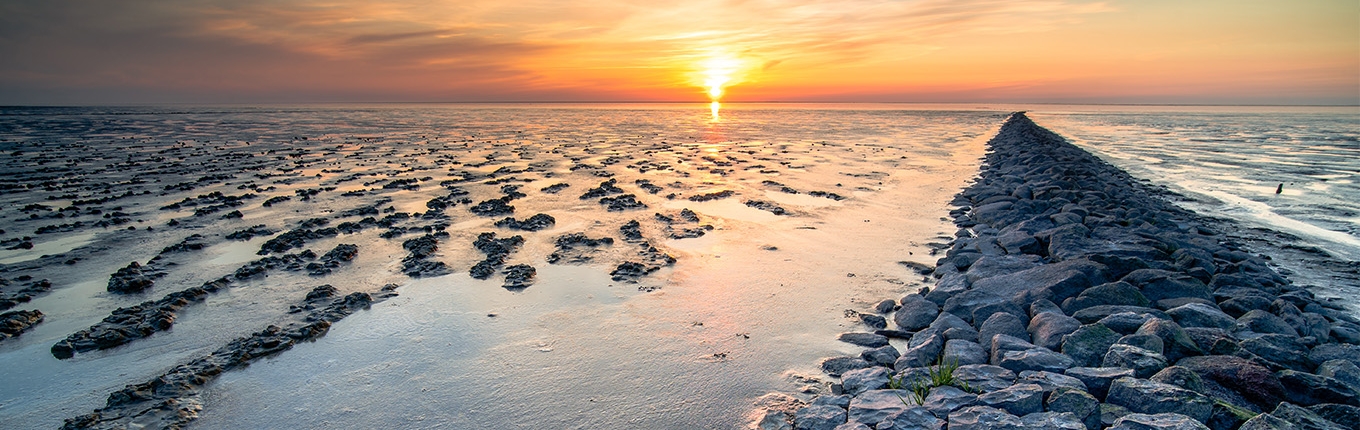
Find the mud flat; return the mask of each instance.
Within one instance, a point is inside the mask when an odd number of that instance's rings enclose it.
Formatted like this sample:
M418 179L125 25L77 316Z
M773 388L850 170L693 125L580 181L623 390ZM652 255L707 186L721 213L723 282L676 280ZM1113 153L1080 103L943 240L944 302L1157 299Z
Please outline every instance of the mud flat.
M896 300L885 300L859 314L862 330L841 335L840 340L867 348L861 354L825 359L820 368L834 379L828 390L806 402L795 396L770 396L762 400L767 410L753 425L762 429L941 429L1022 428L1213 429L1356 428L1360 423L1360 322L1334 301L1319 299L1270 268L1267 256L1249 254L1216 227L1224 221L1207 219L1170 204L1168 191L1148 185L1076 147L1017 112L992 140L979 179L955 198L956 238L930 273L935 285Z

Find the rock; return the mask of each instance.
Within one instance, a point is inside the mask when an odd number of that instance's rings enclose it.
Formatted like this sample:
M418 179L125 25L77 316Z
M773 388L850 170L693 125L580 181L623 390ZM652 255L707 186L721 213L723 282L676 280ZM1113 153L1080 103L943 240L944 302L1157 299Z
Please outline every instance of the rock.
M1313 368L1310 364L1307 355L1302 352L1308 350L1303 342L1297 336L1278 334L1265 334L1241 341L1240 347L1271 363L1291 369L1310 372Z
M1170 366L1160 371L1151 377L1150 380L1157 382L1173 385L1189 390L1197 392L1203 392L1204 388L1202 378L1196 373L1182 366Z
M1125 377L1131 377L1135 375L1132 369L1109 367L1075 367L1065 371L1065 375L1073 377L1083 382L1090 393L1098 399L1104 399L1108 391L1110 385L1114 380Z
M1017 383L1023 384L1027 383L1039 385L1046 392L1051 392L1059 388L1070 388L1085 391L1087 388L1084 382L1074 377L1058 373L1042 371L1021 371L1018 376Z
M1020 417L1028 429L1051 429L1074 430L1084 430L1088 427L1074 414L1065 412L1037 412Z
M1103 361L1109 349L1122 336L1105 326L1097 323L1082 326L1074 332L1064 337L1061 352L1073 358L1076 366L1089 367L1099 366Z
M874 430L874 429L862 423L856 422L848 422L838 426L833 430Z
M1103 361L1102 367L1119 367L1133 369L1136 377L1141 378L1148 378L1168 365L1166 358L1161 354L1131 345L1116 344L1111 346Z
M792 430L792 426L789 422L787 413L783 411L773 410L768 410L756 424L756 430Z
M872 333L867 333L852 332L848 333L842 333L838 338L840 341L871 348L875 348L888 345L889 343L888 338L884 336Z
M1192 418L1181 414L1171 413L1148 414L1132 413L1115 420L1110 430L1210 430L1207 426Z
M1360 423L1360 407L1338 404L1320 404L1307 408L1322 418L1337 424L1344 424Z
M860 317L862 323L869 328L875 330L879 330L886 329L887 325L886 319L882 316L862 313Z
M975 342L961 339L953 339L946 342L942 355L943 362L948 363L956 363L960 365L981 364L988 364L988 355L986 351L982 346Z
M813 399L810 405L831 405L839 407L843 409L847 408L852 397L848 395L822 395Z
M1334 403L1360 406L1360 399L1355 391L1336 379L1287 369L1276 372L1277 377L1284 388L1285 398L1295 403L1306 406L1310 406L1323 403Z
M1043 388L1035 384L1017 384L1006 388L986 393L978 396L977 401L978 405L988 406L1004 410L1014 415L1019 416L1037 412L1042 412L1044 392Z
M1236 320L1222 311L1216 306L1199 303L1191 303L1170 309L1166 312L1182 327L1206 327L1233 330L1236 325Z
M1041 266L1040 257L1036 255L985 255L969 266L965 274L970 283L975 283L979 280L996 276L1008 274Z
M973 290L986 291L1007 299L1014 298L1027 303L1035 298L1053 297L1053 301L1060 301L1073 296L1094 285L1092 277L1087 273L1088 267L1078 267L1083 264L1094 265L1087 261L1075 260L1070 262L1047 264L1026 270L979 280L973 283Z
M890 417L908 409L911 396L910 392L906 390L869 390L857 396L852 399L848 409L848 420L863 423L878 423L886 420Z
M795 413L794 428L798 430L833 430L838 426L845 423L847 419L847 413L846 409L829 405L812 405L800 409Z
M1165 347L1161 338L1150 334L1132 334L1121 337L1117 344L1132 345L1158 353L1164 353Z
M908 368L921 367L925 367L935 363L943 350L945 341L943 336L923 331L913 337L912 343L916 343L918 335L920 338L920 344L903 351L901 357L895 361L893 367L899 371Z
M1075 362L1071 357L1042 348L1034 348L1029 350L1004 352L998 365L1016 372L1031 370L1036 371L1044 371L1060 373L1069 368L1074 366Z
M1120 378L1112 383L1106 402L1122 406L1133 412L1149 414L1172 413L1186 415L1199 422L1207 421L1212 411L1213 400L1198 393L1167 384L1142 379L1128 378Z
M1038 346L1054 350L1060 350L1063 341L1063 337L1076 331L1081 327L1080 322L1074 318L1059 313L1049 312L1036 313L1029 323L1027 330L1031 336L1031 342Z
M978 343L983 344L990 345L993 337L998 334L1003 334L1011 336L1029 343L1029 334L1025 327L1025 322L1022 322L1018 316L1009 313L999 312L993 314L986 320L982 324L979 330Z
M972 405L976 402L978 395L966 392L954 386L938 386L930 388L929 392L925 398L922 406L936 416L948 416L949 413L959 408Z
M1109 427L1113 426L1114 422L1123 417L1132 414L1128 409L1117 405L1106 403L1101 403L1100 406L1101 422L1103 427Z
M1038 347L1026 341L1009 335L1001 334L997 334L992 337L989 342L991 354L988 360L993 364L998 365L1006 352L1012 352L1030 350Z
M873 367L874 364L860 358L848 357L834 357L822 361L820 365L821 369L830 376L838 377L851 370Z
M1188 356L1202 355L1203 351L1198 346L1190 337L1181 326L1170 320L1156 319L1150 319L1139 327L1135 333L1156 336L1162 339L1164 347L1163 354L1168 361L1173 362Z
M1052 391L1045 403L1045 409L1051 412L1064 412L1073 414L1087 429L1098 430L1101 426L1099 402L1094 396L1082 390L1064 387L1059 387Z
M1140 292L1138 288L1126 282L1121 281L1103 284L1088 289L1068 301L1064 302L1063 311L1071 313L1094 306L1107 305L1122 305L1144 307L1150 306L1151 302Z
M851 370L846 372L841 376L844 393L851 396L856 396L866 391L884 388L888 384L890 375L888 369L876 366L867 368Z
M1264 310L1256 309L1248 312L1241 317L1237 319L1237 331L1247 331L1264 334L1282 334L1297 337L1298 335L1297 331L1285 321L1279 317Z
M1130 273L1120 280L1138 286L1148 300L1155 301L1171 298L1189 297L1213 300L1213 291L1201 281L1192 277L1174 272L1155 269L1140 269Z
M936 319L940 312L938 306L917 294L911 294L902 298L900 307L893 317L894 322L901 330L914 331L927 327Z
M16 311L11 311L0 314L0 340L4 340L10 338L18 336L44 320L44 315L41 311L35 310L18 310Z
M1084 324L1090 324L1095 323L1111 315L1128 312L1136 314L1147 314L1157 318L1166 319L1171 319L1165 312L1147 307L1116 305L1103 305L1086 308L1075 312L1071 315Z
M1259 414L1247 409L1240 407L1219 399L1215 399L1215 403L1209 420L1204 423L1212 430L1229 430L1236 429L1241 426L1244 422Z
M1345 430L1348 428L1341 425L1317 414L1310 410L1293 404L1288 402L1283 402L1269 414L1293 424L1297 428L1301 430ZM1360 424L1360 421L1353 421L1349 423L1353 429L1355 424Z
M1285 392L1282 384L1272 372L1260 365L1242 358L1230 356L1196 356L1180 360L1177 365L1191 370L1200 375L1206 382L1211 381L1242 395L1245 399L1264 407L1273 407L1282 400Z
M947 428L951 430L1018 430L1026 428L1024 422L1018 417L996 408L984 406L972 406L959 409L949 414Z
M943 430L946 424L945 420L939 418L924 407L913 407L896 414L890 415L887 420L878 423L876 430Z
M959 366L954 372L954 378L972 389L981 392L989 392L1003 389L1012 385L1016 379L1016 374L1012 371L998 366L982 364L978 365L967 365Z
M1274 416L1270 414L1260 414L1243 423L1238 430L1297 430L1297 428L1290 422Z
M1360 363L1360 346L1348 344L1325 343L1312 348L1308 355L1308 359L1313 363L1320 364L1333 360L1344 360L1353 363Z
M886 345L881 347L864 351L861 355L861 358L869 362L877 365L891 367L900 356L899 351L894 347L890 345Z
M1236 352L1239 347L1237 344L1237 339L1225 330L1215 328L1193 327L1189 327L1184 330L1198 346L1209 355L1230 355Z
M1105 317L1097 322L1108 327L1116 332L1123 334L1131 334L1137 331L1137 329L1150 320L1158 319L1153 314L1147 313L1125 312L1120 312Z
M882 314L886 314L892 312L898 308L897 304L894 300L888 299L880 302L875 306L875 312Z
M1344 384L1355 391L1360 391L1360 366L1358 366L1352 361L1344 359L1333 359L1323 362L1317 369L1317 375L1335 379Z

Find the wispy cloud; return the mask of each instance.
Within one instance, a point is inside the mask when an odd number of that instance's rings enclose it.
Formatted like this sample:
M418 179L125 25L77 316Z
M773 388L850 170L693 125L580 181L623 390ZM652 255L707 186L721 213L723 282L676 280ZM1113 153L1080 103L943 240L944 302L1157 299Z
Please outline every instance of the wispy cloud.
M717 55L743 63L734 80L752 96L792 99L879 93L898 94L941 89L1013 88L1019 82L1100 81L1090 70L1118 70L1110 54L1126 51L1129 57L1167 54L1168 50L1149 51L1147 44L1175 45L1176 40L1147 36L1145 46L1122 41L1145 24L1115 20L1147 4L1081 0L849 0L839 1L711 0L665 1L642 5L627 0L557 1L458 0L426 2L338 0L191 0L172 2L145 0L95 1L0 2L0 75L0 98L65 93L78 100L81 91L149 95L150 100L212 98L214 94L248 98L252 95L288 96L300 100L467 100L694 99L705 62ZM1183 60L1212 51L1210 47L1184 42L1172 59ZM1354 59L1341 59L1333 75L1347 73ZM1033 58L1051 59L1048 68L1037 66ZM1248 64L1245 52L1229 64ZM1199 30L1176 28L1192 37ZM1314 38L1295 43L1316 46Z

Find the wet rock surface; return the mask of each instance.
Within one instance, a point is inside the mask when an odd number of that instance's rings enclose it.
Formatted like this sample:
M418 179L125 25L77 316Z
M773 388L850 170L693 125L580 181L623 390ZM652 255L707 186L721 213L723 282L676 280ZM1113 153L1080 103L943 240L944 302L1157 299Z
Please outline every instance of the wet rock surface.
M35 310L19 310L0 313L0 341L19 336L33 326L43 321L44 315L41 311Z
M852 397L848 408L821 405L805 422L824 426L861 425L867 428L898 428L882 414L856 413L853 405L880 401L882 396L869 398L887 378L887 387L924 390L886 402L903 411L925 401L924 411L953 429L1039 428L1136 429L1354 428L1360 370L1350 363L1360 359L1355 319L1272 270L1267 257L1248 254L1235 239L1219 233L1215 223L1169 203L1177 197L1165 189L1149 186L1031 122L1023 113L1013 115L993 139L979 180L958 195L951 215L960 229L931 274L936 280L935 288L875 307L877 312L892 312L893 325L878 330L900 336L871 338L862 333L842 333L841 340L869 348L861 358L839 357L822 361L822 371L843 381L832 388ZM892 337L906 339L890 365L881 350L894 348Z
M374 303L395 295L385 286L377 299L365 292L357 292L335 299L334 289L323 286L313 290L294 308L308 308L310 312L295 312L292 321L279 325L270 325L252 335L236 339L209 354L181 364L161 375L146 382L130 385L109 395L105 406L88 414L66 419L63 429L116 429L134 426L157 428L182 428L196 419L203 406L202 388L224 372L242 368L257 360L275 355L291 348L298 343L313 340L325 335L332 324L360 310L367 309Z

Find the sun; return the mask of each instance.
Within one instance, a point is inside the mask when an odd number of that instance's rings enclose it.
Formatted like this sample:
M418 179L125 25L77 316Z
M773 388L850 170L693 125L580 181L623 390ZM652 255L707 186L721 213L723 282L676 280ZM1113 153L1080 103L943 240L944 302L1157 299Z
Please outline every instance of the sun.
M718 101L725 93L725 88L733 84L735 75L742 65L741 61L733 57L724 55L716 55L704 61L701 65L704 86L711 101Z

